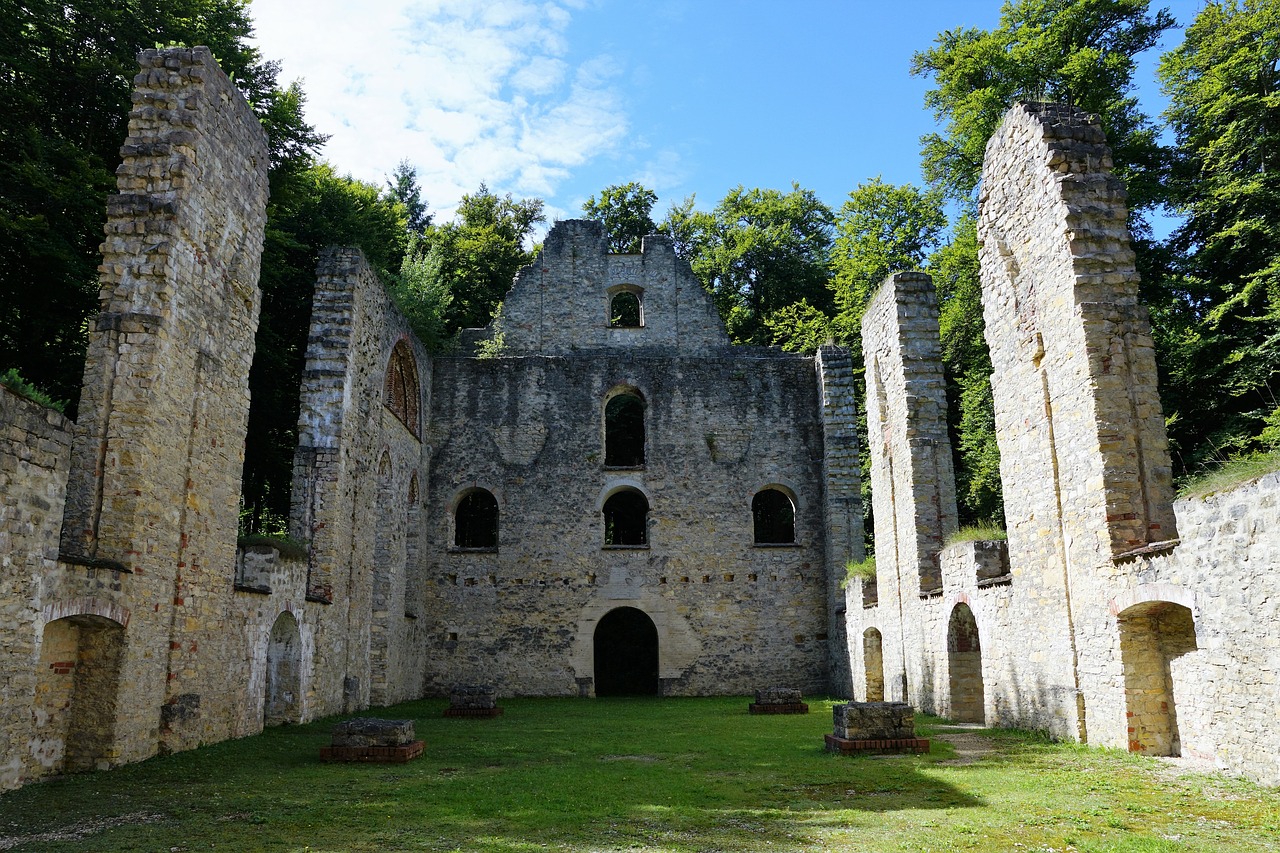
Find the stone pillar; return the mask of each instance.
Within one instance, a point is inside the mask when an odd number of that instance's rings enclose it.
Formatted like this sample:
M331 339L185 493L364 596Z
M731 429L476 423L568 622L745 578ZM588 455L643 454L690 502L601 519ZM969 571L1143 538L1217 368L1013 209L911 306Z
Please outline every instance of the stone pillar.
M863 354L867 372L868 428L876 541L878 607L895 609L898 619L884 619L885 698L918 703L921 708L931 708L932 677L920 669L922 656L907 650L929 641L923 634L925 602L943 592L939 556L945 536L957 529L957 515L952 457L946 419L947 407L935 291L929 275L912 272L889 275L872 299L862 320Z
M1096 117L1058 104L1016 104L986 148L978 228L986 335L993 362L992 382L1014 585L1025 618L1039 626L1023 660L1041 662L1023 677L1022 693L1037 695L1040 718L1026 721L1070 738L1087 739L1081 663L1087 656L1098 666L1112 654L1106 641L1088 656L1082 653L1082 637L1102 638L1110 630L1095 626L1083 630L1080 622L1104 612L1083 592L1124 573L1115 561L1135 551L1156 549L1176 538L1171 473L1147 312L1137 301L1138 278L1128 237L1125 188L1111 173L1111 156Z
M248 381L260 301L257 286L266 207L268 155L266 136L249 106L204 47L142 51L116 195L109 199L101 278L101 310L90 338L61 549L70 562L110 561L127 569L122 595L133 612L121 674L113 762L153 753L159 708L161 749L179 749L227 736L201 708L221 686L214 650L226 642L221 610L234 578L238 503L249 398Z
M816 359L822 414L824 457L823 462L826 546L830 689L836 696L852 696L853 689L846 615L846 591L842 588L847 561L860 561L865 557L856 404L851 360L847 350L833 345L819 347Z
M376 545L377 480L383 383L378 321L372 300L385 301L384 289L358 248L332 248L321 254L312 311L310 336L301 392L299 443L295 456L290 533L311 543L308 569L307 600L332 605L317 641L315 671L327 676L311 687L318 692L317 707L357 710L369 706L373 557Z

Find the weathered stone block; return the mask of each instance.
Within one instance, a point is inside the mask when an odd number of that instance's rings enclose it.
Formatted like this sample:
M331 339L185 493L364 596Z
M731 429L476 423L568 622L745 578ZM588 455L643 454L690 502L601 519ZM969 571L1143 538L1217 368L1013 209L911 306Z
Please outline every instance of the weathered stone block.
M415 742L415 726L412 720L397 720L374 718L354 718L336 724L332 730L331 745L338 747L402 746Z
M450 691L450 707L457 709L480 710L492 709L496 707L496 688L491 685L454 685Z
M866 703L852 702L833 706L833 720L834 734L839 738L855 740L888 740L915 737L914 722L914 710L911 705L901 702L872 702Z

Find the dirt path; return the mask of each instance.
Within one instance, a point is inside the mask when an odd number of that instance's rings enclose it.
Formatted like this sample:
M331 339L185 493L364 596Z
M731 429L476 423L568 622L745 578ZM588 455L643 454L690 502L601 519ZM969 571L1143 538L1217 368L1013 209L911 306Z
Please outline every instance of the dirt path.
M977 733L983 727L977 724L961 724L938 726L931 737L951 743L957 752L954 758L938 762L941 766L963 766L972 764L996 752L995 743L989 738Z

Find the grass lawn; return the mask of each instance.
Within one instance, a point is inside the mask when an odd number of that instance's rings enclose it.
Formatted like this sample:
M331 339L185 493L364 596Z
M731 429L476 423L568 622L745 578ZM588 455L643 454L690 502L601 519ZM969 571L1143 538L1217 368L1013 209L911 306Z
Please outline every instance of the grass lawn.
M841 757L824 753L822 735L831 731L830 701L811 700L807 716L749 716L746 697L699 699L506 699L506 715L496 719L443 719L443 700L413 702L377 712L380 717L413 718L428 751L416 761L401 765L324 765L317 758L333 720L275 729L258 736L121 768L37 785L0 796L0 848L27 851L452 851L796 851L1053 850L1150 852L1280 850L1280 792L1225 778L1181 773L1165 763L1117 752L1051 744L1026 733L994 731L962 735L960 757L937 719L918 718L918 733L935 739L929 756Z

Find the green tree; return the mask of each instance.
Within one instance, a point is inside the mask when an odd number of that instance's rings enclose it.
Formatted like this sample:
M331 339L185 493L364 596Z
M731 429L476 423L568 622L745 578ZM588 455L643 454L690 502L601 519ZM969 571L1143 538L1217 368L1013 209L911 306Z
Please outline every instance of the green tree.
M1066 102L1100 115L1120 175L1127 181L1131 205L1139 210L1162 198L1163 153L1154 127L1131 94L1136 55L1154 46L1174 21L1166 9L1150 14L1148 0L1011 0L1003 5L999 25L990 32L968 27L939 33L934 47L914 54L911 74L930 77L935 85L924 97L944 131L922 136L922 169L927 182L956 200L974 204L985 146L1006 110L1017 100Z
M837 320L843 342L860 346L860 323L868 301L889 273L922 269L930 251L938 242L947 223L941 204L941 194L936 191L925 191L911 184L889 185L877 177L852 191L836 216L836 232L832 261L833 275L832 286L838 311Z
M0 161L0 305L0 365L12 366L56 397L70 400L73 414L79 393L88 323L97 306L97 269L106 197L115 188L114 172L126 133L136 52L160 44L208 44L226 72L243 88L266 125L276 154L291 141L306 145L308 129L293 122L285 94L276 85L277 66L264 62L248 41L252 26L243 0L183 0L160 4L143 0L78 0L71 2L30 1L0 4Z
M1261 443L1274 445L1275 425L1280 418L1277 396L1280 373L1280 229L1275 218L1280 206L1280 6L1272 0L1208 2L1186 32L1183 44L1163 57L1159 73L1171 103L1166 114L1177 140L1177 156L1171 185L1174 204L1186 218L1171 239L1180 255L1181 291L1164 315L1166 403L1175 447L1181 449L1184 465L1193 469L1212 457L1255 449Z
M976 221L970 216L964 216L955 224L950 241L936 249L929 257L928 266L938 292L943 361L948 383L948 401L957 488L957 501L961 526L987 521L1003 522L1002 489L999 470L1000 456L995 437L994 407L990 379L992 367L985 337L977 247Z
M712 294L734 343L767 344L773 340L766 318L802 300L823 311L830 309L830 293L827 287L833 221L830 209L811 192L793 184L790 192L735 187L711 212L697 211L691 198L670 210L660 229L671 236L678 253L690 261L694 272Z
M611 185L601 191L599 201L593 194L581 207L588 218L602 223L609 238L610 251L617 253L640 253L642 237L655 232L656 226L651 215L657 196L653 191L636 182L629 182L622 185Z
M416 169L406 158L399 162L387 184L390 194L406 208L408 218L407 226L412 235L421 236L431 224L433 217L428 211L428 206L421 196L421 189L418 183Z
M440 352L448 348L447 316L453 297L440 266L445 254L441 252L421 252L411 243L396 281L391 285L391 292L398 306L409 322L414 332L429 352Z
M536 226L545 221L542 199L514 200L510 194L498 196L482 184L475 193L464 195L451 222L428 228L418 248L426 257L425 269L440 279L439 287L446 289L449 295L445 318L445 332L451 335L459 329L481 327L489 322L495 309L511 286L518 269L532 261L533 253L525 247Z

